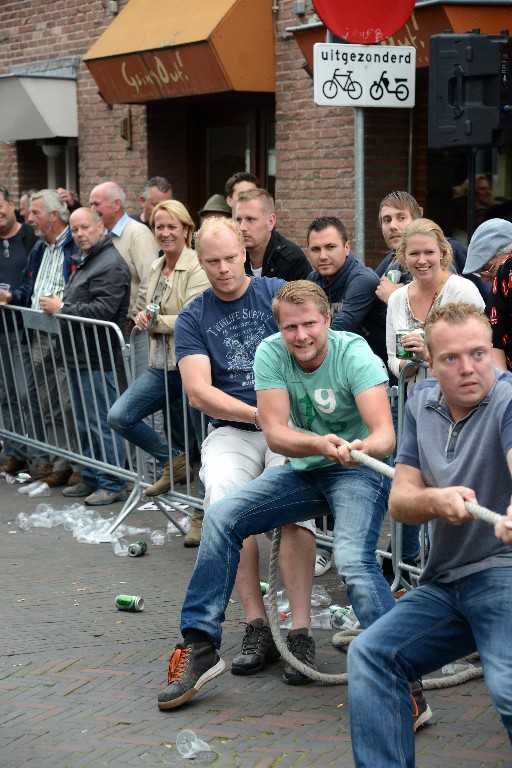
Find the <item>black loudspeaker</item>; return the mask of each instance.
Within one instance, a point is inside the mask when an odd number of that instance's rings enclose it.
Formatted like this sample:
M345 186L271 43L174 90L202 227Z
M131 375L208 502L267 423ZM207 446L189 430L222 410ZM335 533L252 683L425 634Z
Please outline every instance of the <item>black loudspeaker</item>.
M428 146L434 150L466 150L473 147L505 147L512 139L512 42L507 30L498 35L480 34L479 29L462 34L444 33L430 37L429 105Z

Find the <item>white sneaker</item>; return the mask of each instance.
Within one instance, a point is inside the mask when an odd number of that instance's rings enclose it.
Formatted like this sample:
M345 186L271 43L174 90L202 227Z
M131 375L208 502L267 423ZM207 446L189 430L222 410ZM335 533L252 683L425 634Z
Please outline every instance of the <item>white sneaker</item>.
M321 576L325 573L331 568L332 560L332 553L326 551L317 553L316 557L315 566L315 577Z

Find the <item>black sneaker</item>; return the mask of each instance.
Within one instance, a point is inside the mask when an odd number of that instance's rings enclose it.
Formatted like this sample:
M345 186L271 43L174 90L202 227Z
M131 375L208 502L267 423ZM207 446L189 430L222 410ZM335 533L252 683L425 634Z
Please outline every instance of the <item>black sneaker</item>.
M307 630L304 630L306 634L301 633L294 635L287 634L286 642L289 650L299 661L315 670L317 669L315 661L315 640L307 634ZM298 671L287 662L283 672L283 679L286 684L293 685L304 685L313 682L311 678Z
M197 643L186 646L178 644L170 657L167 688L158 695L158 705L161 710L171 709L180 706L196 694L203 685L222 673L226 666L211 643Z
M423 690L419 684L414 684L410 691L413 711L413 728L415 733L421 726L426 724L432 717L432 712L424 696Z
M250 675L262 671L265 667L267 662L277 661L280 657L280 653L277 648L273 639L270 627L263 625L263 619L257 619L252 622L247 624L245 634L243 639L241 652L233 659L231 670L232 674L237 675Z

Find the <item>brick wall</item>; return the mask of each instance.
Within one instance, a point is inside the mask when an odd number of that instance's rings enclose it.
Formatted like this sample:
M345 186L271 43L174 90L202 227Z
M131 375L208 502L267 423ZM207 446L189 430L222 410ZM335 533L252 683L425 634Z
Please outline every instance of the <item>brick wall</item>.
M313 102L313 81L303 68L304 60L295 39L285 28L301 22L293 11L293 0L281 0L276 18L276 197L279 230L305 248L306 227L317 215L339 215L353 238L355 226L354 193L354 112L352 108L316 107ZM129 212L139 211L138 195L147 177L156 174L167 175L174 184L176 196L197 208L202 201L197 192L197 165L189 164L191 157L197 156L194 147L194 129L186 103L182 100L155 103L130 107L132 122L132 151L120 136L120 123L126 106L107 107L98 94L97 87L87 68L81 63L77 81L79 125L78 153L79 191L81 200L86 203L92 187L103 180L114 179L126 190ZM0 11L0 75L7 74L11 65L84 54L114 18L108 11L108 0L24 0L3 0ZM407 110L365 110L365 210L356 214L364 216L367 263L380 261L384 248L376 222L378 203L387 190L406 187L409 138L409 119ZM40 186L45 180L45 159L36 143L24 142L19 154L14 147L0 143L0 182L6 184L15 195L23 188ZM420 179L419 187L424 197L426 190L426 164L414 168ZM425 149L425 120L418 124L418 143ZM233 96L230 104L242 103L247 96ZM120 0L121 11L128 0Z
M377 266L388 251L378 223L378 211L380 202L385 195L394 189L407 190L408 174L409 111L401 109L367 108L365 112L365 251L366 263L370 266Z
M277 168L276 187L276 201L278 212L278 229L304 248L307 225L318 215L336 215L342 218L350 232L354 230L354 206L353 109L318 107L313 103L313 81L303 68L305 61L293 35L286 32L286 27L298 25L299 19L293 12L293 0L286 0L280 4L277 20L276 61L276 161Z
M342 219L354 244L355 219L354 112L352 108L315 107L313 100L313 81L302 68L304 60L293 35L286 32L286 28L303 22L293 13L293 0L285 0L280 3L277 23L276 146L277 169L276 196L279 229L301 245L305 245L304 234L309 222L318 215L336 215ZM365 242L365 260L370 266L378 264L386 250L377 222L378 205L385 193L393 189L407 188L409 133L409 112L405 110L366 109L364 113L365 129L365 210L356 214L364 216Z
M4 1L0 10L2 44L0 48L0 74L7 74L11 65L48 60L69 56L82 56L113 19L106 0L51 0L26 0L22 3L17 0ZM79 190L82 201L87 202L90 190L95 184L108 179L116 179L126 191L130 210L139 211L138 198L140 189L147 177L147 147L145 106L132 107L133 150L127 150L125 141L120 136L120 122L124 107L116 106L112 109L103 102L98 94L96 85L85 65L81 62L77 80L77 89L79 124ZM30 149L24 145L22 165L18 162L16 148L0 142L0 179L16 196L22 188L40 186L41 175L45 169L44 157L34 143ZM128 0L120 0L119 9L123 8Z

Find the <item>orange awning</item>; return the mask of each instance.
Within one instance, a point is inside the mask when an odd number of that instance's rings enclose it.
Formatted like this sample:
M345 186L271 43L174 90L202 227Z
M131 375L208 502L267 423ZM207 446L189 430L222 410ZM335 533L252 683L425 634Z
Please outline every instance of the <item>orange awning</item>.
M231 91L270 92L275 91L275 61L272 0L186 0L131 0L89 50L84 59L99 88L101 95L107 103L139 103L153 100Z

